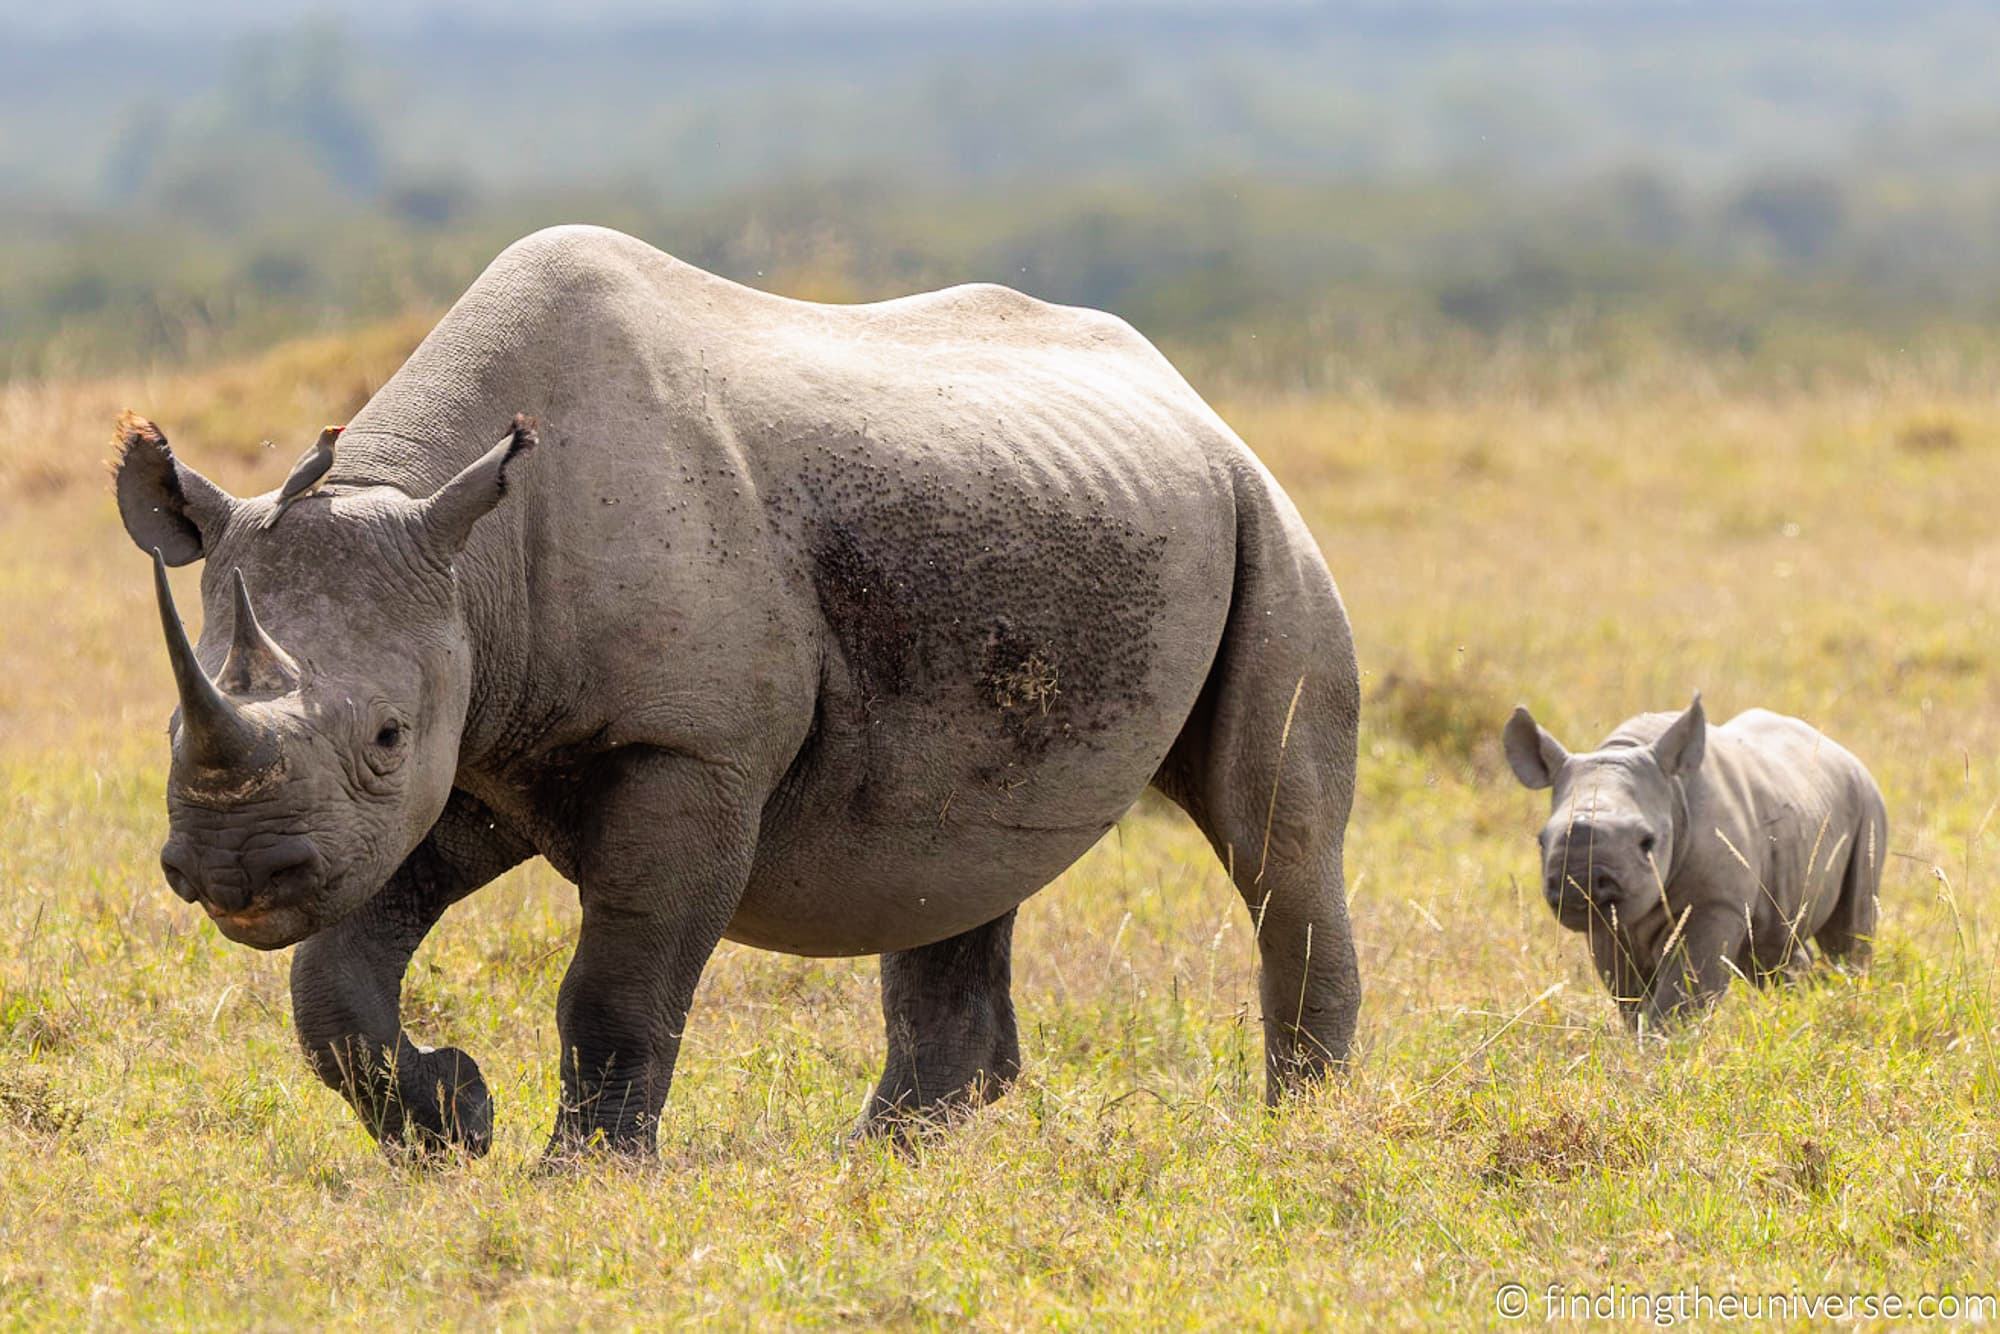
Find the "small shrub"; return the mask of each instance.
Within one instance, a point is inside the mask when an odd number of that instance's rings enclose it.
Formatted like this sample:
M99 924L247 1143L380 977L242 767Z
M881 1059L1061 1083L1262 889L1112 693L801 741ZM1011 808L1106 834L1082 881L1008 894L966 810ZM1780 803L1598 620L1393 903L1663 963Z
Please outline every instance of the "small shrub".
M1364 706L1364 726L1389 733L1419 751L1446 760L1469 765L1480 774L1497 773L1500 765L1499 732L1512 707L1512 697L1483 665L1465 661L1462 651L1446 671L1406 666L1387 671Z
M1945 418L1926 418L1906 423L1895 434L1895 444L1898 449L1915 454L1940 454L1957 450L1964 441L1956 424Z
M1502 1130L1496 1138L1484 1176L1490 1184L1536 1176L1554 1180L1567 1180L1595 1167L1620 1167L1632 1158L1632 1146L1624 1137L1611 1134L1573 1110L1564 1109L1546 1118L1520 1127Z
M1800 1140L1791 1146L1789 1168L1792 1185L1802 1194L1811 1198L1818 1198L1826 1194L1834 1175L1833 1155L1829 1147L1820 1141L1808 1138Z

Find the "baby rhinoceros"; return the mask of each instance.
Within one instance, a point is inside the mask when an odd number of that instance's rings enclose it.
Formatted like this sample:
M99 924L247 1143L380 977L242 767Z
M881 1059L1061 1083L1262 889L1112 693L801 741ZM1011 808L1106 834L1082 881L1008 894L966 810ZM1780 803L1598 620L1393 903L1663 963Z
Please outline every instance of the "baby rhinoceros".
M1553 788L1551 817L1539 836L1545 898L1563 926L1587 934L1593 960L1629 1023L1654 1028L1675 1014L1713 1001L1737 974L1763 984L1798 976L1811 963L1809 937L1833 957L1863 967L1869 958L1886 837L1885 805L1875 782L1859 759L1800 720L1757 708L1710 728L1698 693L1685 713L1642 713L1619 726L1595 751L1572 755L1522 707L1515 710L1504 730L1504 749L1513 772L1528 789Z

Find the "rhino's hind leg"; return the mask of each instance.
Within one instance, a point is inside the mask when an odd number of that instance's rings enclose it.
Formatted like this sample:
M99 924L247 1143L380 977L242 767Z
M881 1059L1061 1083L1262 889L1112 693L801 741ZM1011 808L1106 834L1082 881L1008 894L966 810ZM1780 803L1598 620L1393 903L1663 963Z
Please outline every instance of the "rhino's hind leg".
M1265 1040L1268 1102L1309 1085L1347 1060L1360 1002L1360 984L1344 889L1343 844L1353 794L1359 710L1358 674L1344 614L1331 583L1313 580L1285 551L1261 556L1262 536L1253 526L1240 557L1237 596L1211 678L1154 784L1189 813L1227 867L1250 912L1260 959L1259 987Z
M1884 821L1879 811L1863 820L1850 849L1839 896L1827 920L1813 937L1828 959L1857 970L1865 970L1870 963L1878 910L1878 895L1886 844Z
M1230 870L1249 911L1259 956L1259 989L1266 1058L1266 1100L1272 1103L1308 1087L1347 1061L1361 999L1358 966L1347 915L1341 854L1347 800L1329 798L1292 765L1278 772L1244 765L1255 776L1244 785L1243 801L1207 806L1183 802ZM1286 777L1296 777L1305 792L1293 802L1295 815L1276 818L1267 838L1264 820L1250 794L1260 785L1267 801L1275 778L1282 807Z
M855 1131L859 1135L900 1134L945 1121L996 1099L1020 1071L1020 1055L1011 992L1011 936L1016 914L1013 910L985 925L930 945L881 956L882 999L888 1049L886 1067Z

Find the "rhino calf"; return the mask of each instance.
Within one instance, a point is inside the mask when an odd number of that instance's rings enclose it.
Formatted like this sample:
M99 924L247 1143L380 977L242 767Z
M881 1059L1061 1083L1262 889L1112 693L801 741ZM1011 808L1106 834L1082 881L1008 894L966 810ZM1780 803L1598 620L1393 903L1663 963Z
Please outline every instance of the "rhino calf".
M1817 730L1794 718L1755 708L1711 729L1698 694L1685 713L1643 713L1624 722L1594 751L1572 755L1522 707L1504 726L1504 749L1513 772L1529 790L1552 788L1552 815L1540 834L1544 895L1561 924L1588 936L1594 962L1629 1023L1656 1026L1674 1014L1711 1002L1736 974L1764 984L1797 976L1811 961L1808 937L1833 957L1864 967L1869 958L1886 837L1885 807L1879 789L1861 761Z

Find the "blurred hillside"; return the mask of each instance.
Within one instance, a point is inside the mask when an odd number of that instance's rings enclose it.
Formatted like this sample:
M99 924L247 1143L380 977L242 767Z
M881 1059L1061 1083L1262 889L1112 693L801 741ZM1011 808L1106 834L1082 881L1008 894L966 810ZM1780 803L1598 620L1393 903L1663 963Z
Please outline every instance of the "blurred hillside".
M2000 54L2000 11L1976 5L1558 3L950 5L644 7L605 0L565 7L350 4L331 17L300 6L193 0L172 16L119 0L85 0L23 20L0 49L0 375L62 373L185 360L448 300L507 239L554 220L604 221L745 282L843 300L980 277L1124 313L1203 373L1299 387L1458 388L1496 360L1517 373L1604 381L1686 370L1758 379L1867 374L1915 357L1933 374L1985 375L2000 337L2000 116L1986 73Z

